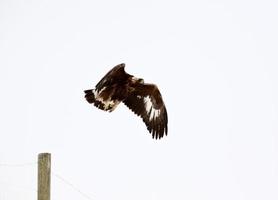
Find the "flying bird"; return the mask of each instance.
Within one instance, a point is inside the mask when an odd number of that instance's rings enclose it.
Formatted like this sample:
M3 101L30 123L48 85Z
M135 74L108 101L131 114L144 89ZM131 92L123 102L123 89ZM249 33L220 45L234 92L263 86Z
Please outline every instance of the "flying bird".
M96 85L94 89L85 90L85 97L88 102L98 108L105 111L111 112L122 102L131 110L137 115L141 117L146 126L148 130L152 135L153 138L158 139L162 138L165 135L167 135L168 129L167 125L168 123L167 111L160 92L157 86L154 84L143 83L145 82L142 78L138 78L125 72L125 64L123 63L116 66L109 71Z

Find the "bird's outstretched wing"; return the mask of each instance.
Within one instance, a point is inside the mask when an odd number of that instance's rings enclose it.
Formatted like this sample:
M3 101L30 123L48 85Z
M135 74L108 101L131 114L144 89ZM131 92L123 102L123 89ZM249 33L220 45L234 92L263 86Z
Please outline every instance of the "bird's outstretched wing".
M120 64L111 69L97 84L95 87L95 90L98 92L105 87L108 86L112 85L114 83L119 81L118 78L119 77L125 77L126 75L125 71L124 70L125 64L123 63L121 64Z
M167 135L168 129L168 122L167 111L165 106L161 95L156 85L152 84L139 84L131 94L123 101L126 106L130 108L133 112L142 118L153 138L158 139L162 138L165 135Z

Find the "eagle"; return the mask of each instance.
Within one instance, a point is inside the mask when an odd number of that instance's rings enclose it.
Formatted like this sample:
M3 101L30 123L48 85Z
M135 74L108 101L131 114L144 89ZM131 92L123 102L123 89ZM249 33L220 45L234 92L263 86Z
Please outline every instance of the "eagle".
M89 89L84 91L87 102L102 110L110 112L114 111L117 106L122 102L132 111L142 119L154 139L159 139L166 135L168 131L168 122L167 111L163 100L160 92L158 88L155 84L144 83L144 81L142 78L138 78L125 72L125 64L123 63L114 67L96 84L95 89Z

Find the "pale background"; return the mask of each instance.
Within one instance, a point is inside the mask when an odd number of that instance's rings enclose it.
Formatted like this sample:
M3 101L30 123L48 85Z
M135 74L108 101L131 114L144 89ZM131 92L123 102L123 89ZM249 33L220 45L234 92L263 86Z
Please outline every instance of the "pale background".
M0 200L36 199L36 155L41 152L52 152L52 171L67 180L92 199L101 200L278 200L278 195L278 11L278 4L275 0L257 1L245 0L227 1L207 0L187 1L163 1L153 0L129 1L125 0L113 1L91 1L42 0L38 1L0 0L0 90L1 94L0 115ZM96 109L84 100L83 90L92 88L111 67L122 62L126 62L126 71L159 86L168 110L169 120L169 136L159 141L153 140L141 120L121 104L113 113L106 113ZM87 198L53 175L52 180L52 199L63 199L74 200Z

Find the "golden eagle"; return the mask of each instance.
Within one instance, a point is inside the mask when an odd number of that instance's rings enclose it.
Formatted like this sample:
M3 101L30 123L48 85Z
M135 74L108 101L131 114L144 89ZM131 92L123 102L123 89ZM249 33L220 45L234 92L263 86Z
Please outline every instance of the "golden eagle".
M165 106L161 95L158 88L155 84L150 84L144 83L144 80L140 78L137 78L125 72L124 68L125 64L123 63L116 66L109 71L99 82L94 89L85 90L85 97L87 101L102 110L112 112L117 106L121 101L130 109L136 114L142 118L153 138L158 139L162 138L165 135L167 135L168 129L167 125L168 123L167 111Z

